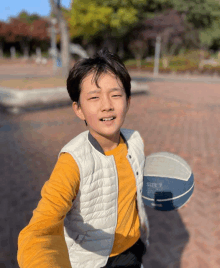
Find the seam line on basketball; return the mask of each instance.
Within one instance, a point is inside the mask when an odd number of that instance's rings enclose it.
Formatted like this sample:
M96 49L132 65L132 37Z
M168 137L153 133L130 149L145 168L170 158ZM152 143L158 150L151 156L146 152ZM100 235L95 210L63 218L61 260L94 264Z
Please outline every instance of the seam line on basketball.
M188 168L184 165L178 160L174 158L167 156L162 156L156 155L158 156L148 156L147 158L161 157L171 159L177 162L187 169L187 170L187 171L191 172L191 170L188 170ZM191 167L189 168L191 169Z
M171 177L166 176L168 177L165 178L174 179L178 179L184 181L188 181L192 174L193 173L191 173L188 178L184 179L176 176L175 178ZM155 174L147 174L143 176L145 176L145 177L149 176L154 177L154 176L162 178L164 178L164 176L163 175Z
M161 199L157 199L157 201L164 202L174 200L185 195L186 194L190 191L191 191L191 190L194 186L194 182L192 186L187 192L186 192L183 194L173 198L165 199L167 200ZM154 199L150 198L148 198L142 195L142 198L152 201L154 201Z

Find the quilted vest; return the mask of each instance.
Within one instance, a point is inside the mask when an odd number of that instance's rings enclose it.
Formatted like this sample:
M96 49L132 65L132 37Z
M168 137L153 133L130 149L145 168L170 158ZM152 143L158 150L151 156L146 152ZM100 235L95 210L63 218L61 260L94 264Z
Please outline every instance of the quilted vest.
M117 225L118 205L118 179L114 155L106 156L99 144L87 130L77 136L73 139L61 149L60 153L65 152L71 154L79 167L80 175L80 185L79 190L70 210L67 214L64 221L64 235L67 246L72 267L77 268L99 268L105 266L111 253L113 247L115 230ZM146 227L147 231L145 235L146 240L144 241L148 246L149 228L148 221L144 206L142 199L143 173L145 159L144 152L144 145L139 133L136 131L125 129L121 129L121 133L127 145L128 151L127 158L135 175L137 191L137 206L140 223ZM141 232L144 232L144 228L141 228Z

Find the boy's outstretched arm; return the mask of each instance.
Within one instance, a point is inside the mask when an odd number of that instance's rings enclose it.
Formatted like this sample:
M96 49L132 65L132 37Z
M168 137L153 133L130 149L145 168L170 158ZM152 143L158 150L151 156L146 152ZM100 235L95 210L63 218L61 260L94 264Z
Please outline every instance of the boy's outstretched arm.
M20 233L18 239L18 252L17 256L18 262L20 268L47 268L51 267L56 268L71 268L67 246L64 237L63 225L65 216L72 206L72 201L76 196L79 188L80 176L78 166L70 154L62 154L58 160L49 180L44 185L41 192L42 197L36 209L34 210L33 215L29 223Z

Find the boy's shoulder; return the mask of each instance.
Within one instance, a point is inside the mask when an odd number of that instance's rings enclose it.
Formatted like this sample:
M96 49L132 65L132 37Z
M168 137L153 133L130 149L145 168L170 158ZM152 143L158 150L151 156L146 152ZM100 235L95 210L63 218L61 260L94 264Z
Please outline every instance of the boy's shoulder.
M122 135L124 136L127 141L131 140L129 141L131 141L138 138L142 140L140 133L136 130L134 130L122 128L121 131Z
M59 154L59 156L62 152L77 151L80 147L82 150L82 145L85 145L86 143L87 140L88 142L88 137L89 131L88 130L81 133L68 142L61 150Z

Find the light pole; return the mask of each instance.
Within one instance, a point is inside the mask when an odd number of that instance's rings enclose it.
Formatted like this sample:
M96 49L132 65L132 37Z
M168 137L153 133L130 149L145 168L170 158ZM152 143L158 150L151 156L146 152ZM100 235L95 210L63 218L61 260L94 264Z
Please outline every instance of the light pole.
M62 68L62 75L64 76L68 75L69 69L70 53L69 49L70 39L69 34L68 23L62 13L62 9L60 3L62 1L58 0L50 0L52 12L56 17L58 21L59 27L60 38L61 52L61 64L60 64Z
M154 64L154 76L157 76L159 72L159 65L160 53L161 41L161 37L159 36L157 36L156 41L155 55Z

